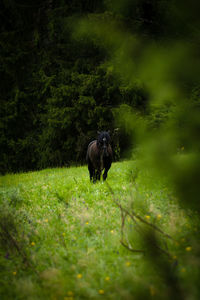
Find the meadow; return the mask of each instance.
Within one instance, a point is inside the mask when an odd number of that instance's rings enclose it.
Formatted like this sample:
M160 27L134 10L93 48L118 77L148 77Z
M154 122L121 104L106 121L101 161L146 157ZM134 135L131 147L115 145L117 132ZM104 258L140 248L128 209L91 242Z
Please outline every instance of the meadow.
M172 190L166 183L156 180L147 173L142 171L138 173L135 160L113 163L108 175L107 182L99 182L94 184L89 181L89 174L86 166L66 168L45 169L41 171L16 174L10 174L0 177L0 299L61 299L65 300L80 299L168 299L177 292L177 299L197 299L199 294L198 288L199 262L197 258L200 248L197 242L199 227L198 217L195 213L180 207ZM144 241L143 237L153 229L156 233L156 240L162 250L157 252ZM125 208L126 214L121 211L120 206ZM119 241L123 239L125 246ZM133 252L138 249L142 251Z

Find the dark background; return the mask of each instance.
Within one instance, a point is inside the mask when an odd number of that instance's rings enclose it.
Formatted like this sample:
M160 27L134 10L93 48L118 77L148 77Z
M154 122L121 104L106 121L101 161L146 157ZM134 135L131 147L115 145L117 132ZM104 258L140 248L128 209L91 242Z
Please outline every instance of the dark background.
M110 54L93 39L87 38L74 38L73 32L79 19L92 14L97 14L119 20L127 31L138 34L144 38L160 42L178 38L190 33L191 19L193 27L198 22L193 11L188 16L187 23L184 14L185 10L183 1L177 1L177 7L172 6L173 1L144 0L138 1L118 1L85 0L59 1L47 0L43 1L33 0L26 1L22 0L3 0L0 5L0 103L0 155L1 159L0 166L1 173L14 172L33 170L49 167L66 166L85 163L85 155L88 143L95 137L98 130L110 130L111 134L115 160L128 155L131 144L129 136L115 120L115 111L122 104L128 104L134 110L141 114L148 114L148 94L144 87L133 85L126 85L122 78L107 68L106 63L110 58ZM182 9L182 14L179 14L180 5Z

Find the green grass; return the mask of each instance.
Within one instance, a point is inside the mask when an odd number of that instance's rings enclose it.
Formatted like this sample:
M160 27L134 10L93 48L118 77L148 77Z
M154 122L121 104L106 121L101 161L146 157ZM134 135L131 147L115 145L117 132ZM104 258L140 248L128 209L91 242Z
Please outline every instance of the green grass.
M145 173L141 172L135 181L136 168L135 162L124 161L119 163L114 163L109 171L107 181L115 195L113 196L107 184L102 182L94 184L90 183L87 167L48 169L42 171L2 176L0 180L1 208L0 224L5 230L1 230L0 286L0 299L131 299L165 298L166 280L154 269L154 264L147 255L132 253L120 244L121 234L121 213L114 200L118 200L124 207L133 208L135 212L173 237L175 241L165 241L164 237L160 234L160 238L171 255L167 260L170 266L177 261L176 273L179 279L181 288L194 300L198 293L193 283L196 280L194 274L198 273L195 263L196 253L200 250L197 244L198 218L189 212L179 208L173 193L160 182L156 182ZM125 229L131 247L136 248L144 247L131 219L127 218Z

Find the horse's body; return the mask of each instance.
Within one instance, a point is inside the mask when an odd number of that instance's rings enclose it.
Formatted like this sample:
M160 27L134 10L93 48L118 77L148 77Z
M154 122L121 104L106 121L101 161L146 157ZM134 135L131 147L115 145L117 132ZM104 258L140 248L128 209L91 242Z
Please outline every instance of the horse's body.
M86 157L88 164L88 168L90 175L90 180L93 180L93 182L100 179L102 171L105 169L103 176L103 180L106 180L108 171L110 169L112 161L112 149L110 143L110 137L108 132L101 132L98 137L97 140L92 141L88 146L87 153L87 157Z

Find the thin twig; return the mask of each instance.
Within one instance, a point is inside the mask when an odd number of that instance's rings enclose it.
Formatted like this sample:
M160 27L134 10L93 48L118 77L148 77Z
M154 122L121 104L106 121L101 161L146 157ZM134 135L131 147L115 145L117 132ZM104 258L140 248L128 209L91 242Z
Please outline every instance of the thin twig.
M3 224L0 223L0 225L3 230L9 238L16 249L21 256L23 257L25 263L26 262L28 266L29 262L25 254L20 248L18 244L11 234L10 234Z
M21 250L21 249L17 242L14 238L5 227L1 222L0 225L0 226L4 232L10 240L20 256L23 258L23 262L26 263L26 266L31 268L38 274L39 274L32 263L28 260L27 256L23 250Z
M145 253L145 251L143 250L139 250L131 248L127 245L121 240L120 243L127 249L132 252L137 253Z
M170 235L162 231L160 228L153 224L148 222L141 217L132 210L130 213L126 208L122 207L122 206L119 201L114 198L114 193L112 189L106 181L108 187L110 191L113 196L113 200L118 207L120 208L122 221L121 228L121 237L122 237L121 241L120 241L122 245L130 251L132 252L136 252L145 253L145 251L141 250L136 250L127 245L123 240L124 240L124 230L125 220L128 215L136 224L137 224L138 228L144 236L144 233L139 225L135 219L136 218L141 222L149 226L166 237L167 238L172 240L175 241ZM167 251L158 246L155 242L154 245L159 251L160 251L167 255L168 257L172 257L172 255Z
M131 213L125 208L121 206L121 204L113 197L113 200L119 208L125 212L130 216L133 221L134 219L134 217L138 219L143 223L151 227L162 234L166 237L174 241L177 241L174 239L168 234L163 231L155 225L151 223L148 222L138 215L132 210ZM114 197L114 193L111 188L108 184L107 182L107 185L109 188L112 194Z

